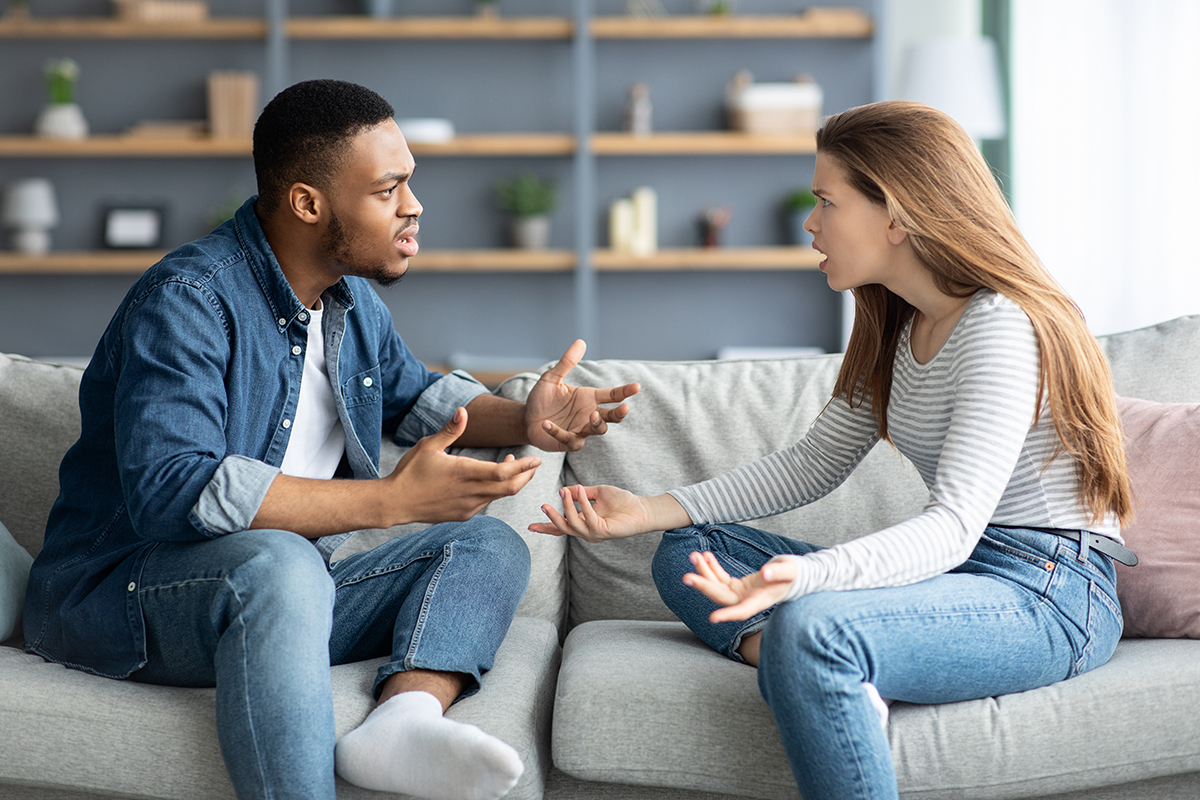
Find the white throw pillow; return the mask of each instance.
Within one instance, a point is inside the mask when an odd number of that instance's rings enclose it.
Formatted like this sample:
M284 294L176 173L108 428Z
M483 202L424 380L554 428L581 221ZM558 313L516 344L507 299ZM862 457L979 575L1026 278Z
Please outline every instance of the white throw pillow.
M0 522L0 643L20 632L25 593L33 558L12 536L4 525Z

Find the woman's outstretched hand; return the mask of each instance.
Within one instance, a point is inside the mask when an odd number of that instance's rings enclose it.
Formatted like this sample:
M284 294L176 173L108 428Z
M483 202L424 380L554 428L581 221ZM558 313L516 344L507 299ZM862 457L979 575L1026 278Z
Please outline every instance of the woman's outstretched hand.
M684 584L696 589L716 603L724 607L711 613L709 619L714 623L743 620L777 604L785 598L797 572L795 564L785 559L768 561L758 572L751 573L742 578L734 578L729 575L711 552L692 552L690 559L696 571L683 576Z
M642 497L617 487L604 485L586 487L579 485L559 490L564 505L561 513L548 504L540 506L550 522L530 524L529 531L554 535L571 535L589 542L596 542L626 537L654 530L667 530L685 526L691 523L691 519L676 500L669 495Z

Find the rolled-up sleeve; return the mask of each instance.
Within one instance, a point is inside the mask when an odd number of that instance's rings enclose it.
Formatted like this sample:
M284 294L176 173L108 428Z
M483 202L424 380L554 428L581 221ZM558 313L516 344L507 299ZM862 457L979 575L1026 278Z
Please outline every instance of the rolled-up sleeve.
M261 506L269 488L280 470L264 462L242 456L232 455L223 459L191 510L189 518L195 527L214 537L248 529Z

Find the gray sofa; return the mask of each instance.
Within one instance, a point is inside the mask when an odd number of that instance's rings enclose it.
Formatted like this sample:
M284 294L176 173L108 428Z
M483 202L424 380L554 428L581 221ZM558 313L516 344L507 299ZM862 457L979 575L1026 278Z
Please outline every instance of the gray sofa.
M773 720L757 689L754 670L713 654L670 615L657 596L648 569L658 535L595 545L526 532L564 483L612 483L647 494L702 479L797 439L827 399L839 359L826 356L796 359L673 363L618 361L583 362L570 377L575 383L601 385L642 382L628 420L575 454L549 454L531 485L488 509L525 535L534 559L530 588L480 694L454 705L449 713L499 736L521 751L527 770L509 798L638 798L646 800L798 797ZM904 798L1182 799L1200 798L1200 641L1185 639L1125 639L1108 665L1070 681L1022 694L940 706L893 705L889 733ZM225 798L233 795L217 748L212 690L163 688L98 678L47 663L10 639L0 649L0 796L7 798ZM54 495L58 460L78 433L77 369L0 356L0 519L27 550L36 554ZM914 471L894 450L880 445L844 485L819 503L758 523L771 530L827 544L868 532L917 511L926 495ZM1178 403L1200 401L1200 316L1104 338L1121 395ZM354 727L368 712L374 662L334 668L338 733ZM335 557L403 532L361 531ZM536 376L522 374L498 389L507 396L522 397ZM339 798L379 796L339 782ZM478 450L476 457L496 459L508 451ZM384 462L397 460L401 450L387 444Z

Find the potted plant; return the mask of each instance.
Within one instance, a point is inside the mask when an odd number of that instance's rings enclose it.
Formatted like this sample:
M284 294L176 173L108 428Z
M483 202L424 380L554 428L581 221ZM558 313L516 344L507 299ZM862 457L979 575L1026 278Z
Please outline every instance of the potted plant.
M79 75L79 68L76 62L68 58L52 59L46 64L45 73L49 98L49 103L39 116L36 125L36 132L42 137L62 139L82 139L87 137L89 131L87 122L79 106L74 102L75 90Z
M512 215L512 234L514 246L524 249L546 249L549 238L549 214L556 206L556 188L552 181L543 181L533 174L524 174L499 183L496 188L496 200L498 207Z
M783 207L791 243L798 246L807 246L813 244L813 236L803 228L804 223L816 204L817 198L809 189L801 188L786 195L783 201Z

